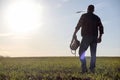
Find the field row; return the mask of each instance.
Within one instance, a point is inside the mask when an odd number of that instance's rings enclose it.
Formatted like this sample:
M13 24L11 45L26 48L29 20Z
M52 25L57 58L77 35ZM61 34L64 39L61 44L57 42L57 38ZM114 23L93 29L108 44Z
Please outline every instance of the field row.
M80 65L79 58L77 57L42 57L38 58L0 58L0 80L120 80L120 60L119 56L118 58L113 57L115 58L97 58L96 67L96 72L94 74L88 71L87 73L83 74L82 75ZM90 58L87 58L87 66L89 69L89 64Z

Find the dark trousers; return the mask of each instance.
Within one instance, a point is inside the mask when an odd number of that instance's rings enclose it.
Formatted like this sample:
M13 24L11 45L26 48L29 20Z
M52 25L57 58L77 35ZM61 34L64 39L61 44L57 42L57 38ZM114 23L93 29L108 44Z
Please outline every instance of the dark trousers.
M81 63L81 66L82 70L83 70L87 69L86 65L86 61L85 52L88 48L90 45L91 58L90 65L90 69L94 69L95 68L96 58L96 54L97 40L97 36L83 36L82 39L79 50L79 55Z

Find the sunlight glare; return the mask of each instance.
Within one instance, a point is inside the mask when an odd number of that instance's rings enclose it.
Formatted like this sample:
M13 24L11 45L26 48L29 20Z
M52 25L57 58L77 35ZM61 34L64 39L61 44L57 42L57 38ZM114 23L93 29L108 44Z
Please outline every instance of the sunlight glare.
M42 15L42 9L40 5L41 4L39 4L36 2L32 0L19 0L21 1L16 1L12 2L8 5L6 10L5 13L4 18L5 16L5 21L7 22L7 26L8 26L11 32L17 35L17 34L20 35L24 35L29 34L33 32L40 27L41 27L42 21L41 23Z

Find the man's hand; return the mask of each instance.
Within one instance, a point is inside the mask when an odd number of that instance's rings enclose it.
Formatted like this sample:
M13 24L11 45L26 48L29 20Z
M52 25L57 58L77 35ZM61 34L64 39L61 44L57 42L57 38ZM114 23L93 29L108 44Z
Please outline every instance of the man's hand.
M97 43L101 43L102 39L102 34L100 34L97 40Z
M101 43L101 38L98 38L97 41L97 43Z

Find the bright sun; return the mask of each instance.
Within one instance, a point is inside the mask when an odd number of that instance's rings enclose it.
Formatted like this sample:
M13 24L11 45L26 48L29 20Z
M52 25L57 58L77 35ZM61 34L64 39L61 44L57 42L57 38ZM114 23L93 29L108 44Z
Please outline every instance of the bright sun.
M24 35L30 33L34 31L40 27L42 23L41 20L42 22L41 18L42 20L42 9L40 5L36 2L32 0L18 0L20 1L15 1L10 3L6 8L4 16L5 17L5 21L8 23L6 23L12 33L20 35Z

